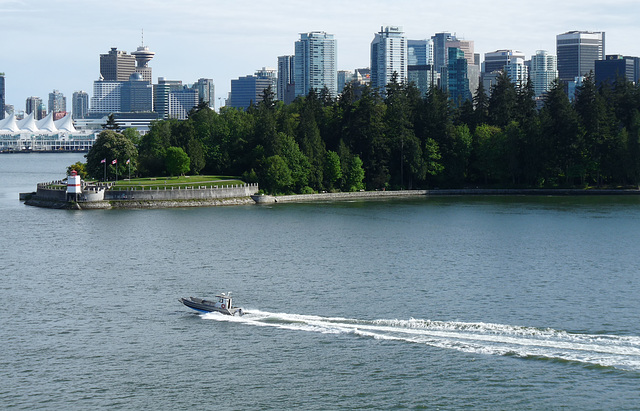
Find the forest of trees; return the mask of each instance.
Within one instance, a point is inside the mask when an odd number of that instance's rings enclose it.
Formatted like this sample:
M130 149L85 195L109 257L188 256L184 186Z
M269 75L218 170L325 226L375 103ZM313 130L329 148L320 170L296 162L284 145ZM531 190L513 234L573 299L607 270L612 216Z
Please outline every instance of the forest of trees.
M337 99L332 99L327 90L313 91L289 105L276 101L271 89L265 90L262 101L245 111L223 107L219 114L202 104L194 109L186 121L168 120L153 123L149 132L139 140L132 132L127 136L105 129L111 140L119 138L121 149L132 162L137 174L143 176L168 175L167 158L178 147L189 157L188 174L240 175L246 182L256 182L267 193L306 193L315 191L475 187L603 187L636 186L640 181L640 88L623 79L597 88L591 75L577 89L574 101L570 102L562 84L555 82L538 108L531 85L517 87L503 73L488 96L481 84L473 100L455 107L443 90L434 87L424 98L415 86L391 81L382 96L369 87L347 86ZM102 178L103 167L91 163L106 157L101 136L88 156L87 171L96 178Z

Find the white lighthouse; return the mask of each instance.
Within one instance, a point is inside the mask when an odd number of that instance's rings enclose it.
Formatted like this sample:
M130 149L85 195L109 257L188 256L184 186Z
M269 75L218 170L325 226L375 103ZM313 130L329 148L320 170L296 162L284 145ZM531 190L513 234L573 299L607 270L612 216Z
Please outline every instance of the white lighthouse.
M82 194L81 179L80 175L73 169L67 179L67 201L78 201L79 194Z

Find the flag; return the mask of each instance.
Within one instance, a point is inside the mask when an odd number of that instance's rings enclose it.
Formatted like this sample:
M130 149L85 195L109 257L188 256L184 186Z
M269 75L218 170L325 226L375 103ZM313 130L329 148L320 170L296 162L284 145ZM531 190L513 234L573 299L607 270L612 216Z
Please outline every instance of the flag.
M112 165L115 165L117 163L117 159L115 159L112 161Z
M106 158L105 158L101 160L101 164L104 163L106 163Z
M130 159L129 158L126 162L126 164L129 164L130 163Z

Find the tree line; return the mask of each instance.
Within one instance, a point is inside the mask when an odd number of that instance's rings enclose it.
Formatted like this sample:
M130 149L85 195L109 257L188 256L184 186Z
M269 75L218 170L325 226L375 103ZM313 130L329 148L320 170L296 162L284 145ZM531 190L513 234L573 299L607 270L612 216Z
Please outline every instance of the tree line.
M504 72L488 94L481 84L473 99L456 106L442 89L432 88L424 97L413 84L399 83L395 76L382 95L370 87L359 87L348 84L338 98L332 98L327 90L313 91L289 105L276 101L272 89L266 89L260 102L245 110L223 107L219 114L202 104L192 110L187 120L165 120L152 123L149 133L141 137L132 132L118 133L114 130L104 130L87 156L87 173L101 179L104 165L96 162L108 156L130 158L137 175L160 176L178 173L236 175L248 182L256 182L267 193L306 193L318 191L474 187L537 187L636 186L640 180L640 88L622 78L612 83L597 87L591 75L577 88L574 100L570 102L562 83L555 81L540 103L536 101L531 83L516 87ZM123 153L108 154L109 150Z

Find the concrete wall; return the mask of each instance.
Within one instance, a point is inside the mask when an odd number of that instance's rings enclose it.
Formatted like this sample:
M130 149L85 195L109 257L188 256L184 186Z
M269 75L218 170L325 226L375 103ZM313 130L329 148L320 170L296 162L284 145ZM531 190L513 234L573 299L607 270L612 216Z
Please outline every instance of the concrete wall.
M66 187L60 189L56 189L46 188L50 184L54 184L55 182L50 183L41 183L37 185L36 198L57 201L66 201Z
M104 200L108 201L119 200L134 200L138 201L151 200L165 200L169 201L184 200L203 200L228 198L249 197L259 191L258 184L249 184L247 185L232 185L216 187L197 186L186 188L174 188L143 190L109 190L105 192Z

